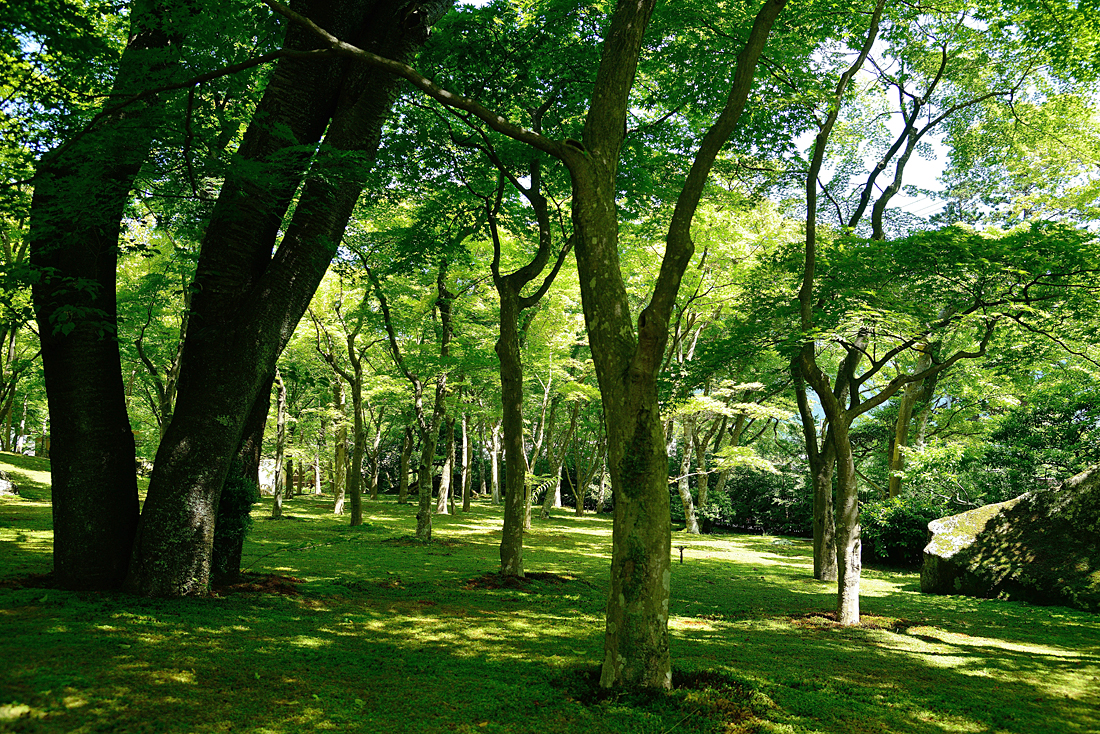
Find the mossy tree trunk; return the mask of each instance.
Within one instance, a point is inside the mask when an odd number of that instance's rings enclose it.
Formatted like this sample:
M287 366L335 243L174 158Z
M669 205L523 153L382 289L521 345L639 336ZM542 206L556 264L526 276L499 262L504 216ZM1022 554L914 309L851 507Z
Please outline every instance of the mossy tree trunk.
M670 590L670 545L668 467L655 381L668 339L669 319L682 276L694 252L690 226L714 161L734 130L747 101L758 60L785 0L767 0L758 14L737 62L725 107L702 140L683 185L665 239L665 252L650 302L639 314L636 332L620 266L617 211L617 167L626 130L630 96L645 31L656 0L619 0L610 18L581 141L555 141L518 125L472 101L438 87L410 67L359 53L329 38L330 46L400 75L441 103L470 113L493 129L560 159L570 170L572 185L572 223L584 314L604 408L608 434L608 458L615 500L611 579L601 680L602 687L667 688L671 685L667 622Z
M110 589L119 586L127 573L139 512L135 467L135 443L126 408L116 327L116 271L121 222L135 180L164 117L163 96L149 98L102 117L88 133L43 155L37 164L28 238L31 262L42 276L32 288L52 430L49 454L40 439L35 454L52 458L53 561L55 581L66 588ZM170 9L179 22L186 18L179 5L143 0L131 6L129 41L121 57L110 96L103 102L106 109L142 90L163 84L178 72L176 53L183 27L164 27Z
M207 592L213 527L220 491L247 418L279 355L307 307L337 247L364 184L362 174L372 158L398 85L392 76L367 66L334 59L282 59L277 65L220 192L199 256L175 414L160 446L138 529L126 587L136 593L153 596L177 596ZM427 24L451 3L421 3L412 17L407 6L369 0L306 4L316 20L365 46L397 58L407 58L426 38ZM310 48L310 31L293 26L288 33L289 47ZM299 201L292 219L284 231L284 215L297 192ZM286 232L274 255L271 248L280 231ZM347 165L354 158L361 166Z

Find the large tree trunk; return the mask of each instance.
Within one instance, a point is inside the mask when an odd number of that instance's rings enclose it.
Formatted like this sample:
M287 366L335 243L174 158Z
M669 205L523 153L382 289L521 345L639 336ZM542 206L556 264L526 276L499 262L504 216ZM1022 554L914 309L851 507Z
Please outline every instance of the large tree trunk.
M41 276L32 289L52 426L52 498L55 580L65 588L116 588L126 576L138 520L138 496L135 475L135 444L126 409L116 326L115 284L120 223L135 179L162 121L163 109L160 98L148 98L102 118L90 132L44 155L36 168L29 237L31 262ZM130 41L122 56L107 108L143 89L165 81L172 67L177 29L162 27L166 8L152 0L140 0L131 8Z
M333 255L363 185L360 176L348 162L353 157L365 165L375 150L397 86L395 79L355 62L283 60L277 67L220 194L200 255L175 415L159 451L140 523L128 583L129 589L145 595L170 596L204 593L208 585L212 517L231 457L262 384L304 312ZM417 15L390 3L351 0L335 5L318 2L306 9L322 26L387 56L406 59L426 37L426 22L451 3L421 4ZM311 168L292 220L274 257L270 249L307 166ZM325 141L310 164L311 155L326 126ZM298 38L297 47L312 46Z
M683 273L694 252L689 228L713 162L735 128L751 89L753 72L771 28L786 0L769 0L758 14L734 74L734 80L725 108L703 139L681 191L669 228L660 272L650 302L640 314L635 332L618 256L618 225L615 201L617 164L625 131L628 101L643 35L654 3L620 0L611 19L581 142L586 154L580 159L566 155L573 181L572 215L583 309L604 408L608 435L608 460L615 498L611 575L601 687L671 687L667 624L671 578L668 469L663 427L659 411L656 380L668 338L668 323Z
M212 570L215 579L220 582L232 581L239 577L245 537L251 522L249 517L252 507L259 499L259 475L263 438L270 401L271 378L267 389L256 402L248 419L243 439L224 485L231 488L231 499L227 502L224 492L219 502L214 535Z
M615 499L611 578L605 638L605 656L600 682L603 687L671 687L667 624L670 593L670 546L668 464L655 383L668 337L669 319L683 273L693 253L689 227L712 164L737 123L751 87L752 75L771 26L784 4L783 0L769 1L757 17L747 43L738 60L735 78L725 109L703 139L679 197L667 234L665 253L650 302L639 316L636 337L618 257L618 227L615 203L617 165L637 56L653 3L622 0L611 19L582 142L587 153L582 162L568 159L573 177L573 219L583 308L601 393L608 434L608 459Z

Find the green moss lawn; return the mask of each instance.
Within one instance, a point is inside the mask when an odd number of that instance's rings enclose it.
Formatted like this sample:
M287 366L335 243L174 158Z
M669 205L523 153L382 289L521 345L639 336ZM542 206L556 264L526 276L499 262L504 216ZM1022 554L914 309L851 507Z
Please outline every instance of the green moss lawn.
M811 579L810 547L805 540L750 536L673 537L672 653L680 688L669 696L599 698L591 690L601 653L611 519L560 512L527 535L526 567L535 577L516 589L495 583L501 510L480 500L471 512L434 518L435 543L411 542L415 509L386 498L366 505L367 526L355 529L330 514L330 497L290 499L283 520L269 521L269 499L255 510L256 523L245 550L250 582L206 598L171 601L53 590L34 577L51 569L48 463L3 453L0 464L21 486L21 497L0 497L0 732L440 732L622 733L753 732L1086 734L1100 732L1100 616L1063 608L920 594L918 575L864 569L864 627L841 629L828 620L835 590Z

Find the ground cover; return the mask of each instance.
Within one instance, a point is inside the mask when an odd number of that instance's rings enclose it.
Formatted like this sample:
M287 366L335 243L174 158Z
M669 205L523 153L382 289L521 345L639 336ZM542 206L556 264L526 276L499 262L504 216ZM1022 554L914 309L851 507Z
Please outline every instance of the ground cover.
M50 589L32 576L50 571L50 506L45 461L2 454L0 464L21 486L21 496L0 498L0 732L250 732L278 734L301 731L614 733L727 732L826 732L1083 734L1100 731L1100 616L1072 610L993 600L920 595L917 574L864 569L863 627L842 629L831 622L835 589L810 579L810 548L804 540L740 535L673 538L672 650L677 680L693 686L653 699L594 697L591 682L600 661L609 558L610 518L559 513L529 533L525 566L537 576L519 587L495 583L500 509L480 500L469 513L434 518L436 542L426 546L412 540L415 508L385 498L365 505L366 526L355 529L330 514L330 498L292 498L281 521L267 519L270 508L261 504L245 550L246 582L209 598L168 601Z

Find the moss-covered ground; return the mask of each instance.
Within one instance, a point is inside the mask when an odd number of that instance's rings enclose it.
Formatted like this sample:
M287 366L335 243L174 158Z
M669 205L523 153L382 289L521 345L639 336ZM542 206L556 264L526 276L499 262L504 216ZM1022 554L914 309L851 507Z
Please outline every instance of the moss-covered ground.
M591 685L600 657L611 519L560 512L527 535L526 568L536 576L517 588L495 582L501 511L482 499L470 513L435 517L433 544L411 542L415 509L388 498L366 504L367 525L354 529L330 513L329 497L292 498L281 521L265 519L271 507L261 504L245 551L249 582L210 597L170 601L55 590L32 577L50 571L50 511L46 462L3 454L0 463L21 486L21 496L0 498L0 732L457 732L608 733L757 732L1082 734L1100 732L1100 616L1058 607L1040 607L1005 601L920 595L917 575L864 569L862 627L843 629L830 622L834 588L810 579L810 547L804 540L751 536L673 537L672 653L680 688L668 696L599 698Z

